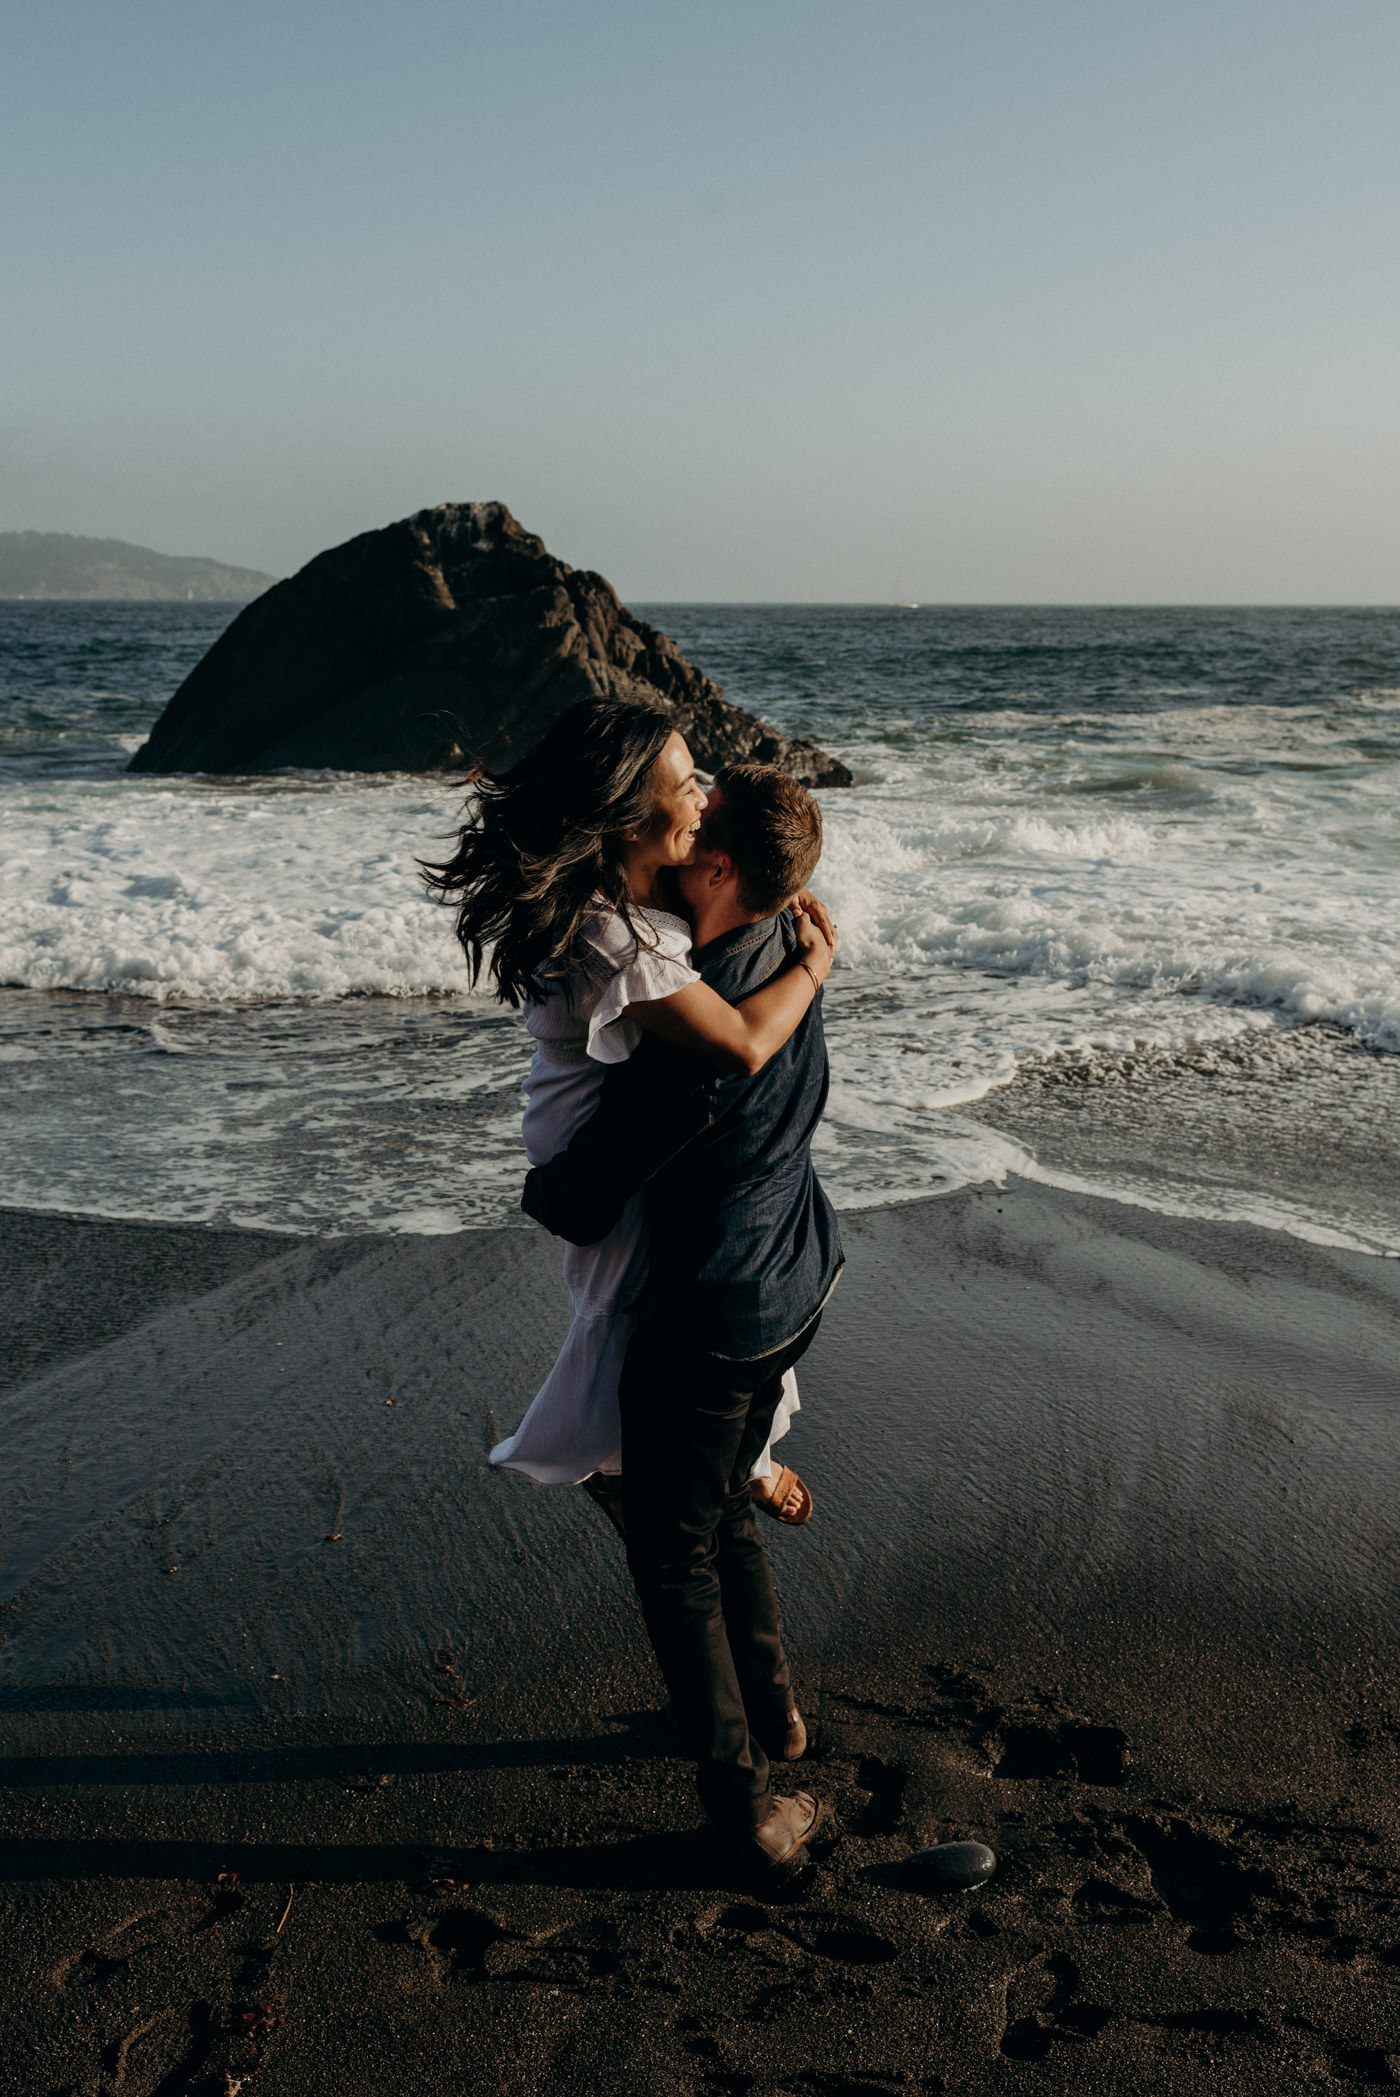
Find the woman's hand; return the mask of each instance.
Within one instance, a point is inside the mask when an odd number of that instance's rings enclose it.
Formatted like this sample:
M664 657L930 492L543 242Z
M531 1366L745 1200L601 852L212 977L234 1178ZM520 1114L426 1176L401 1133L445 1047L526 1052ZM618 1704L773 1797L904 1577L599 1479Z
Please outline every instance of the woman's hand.
M820 986L831 968L835 954L835 939L827 940L814 917L799 908L794 912L796 933L798 944L797 965L809 968Z
M794 899L792 907L796 914L804 914L814 921L833 950L838 942L837 929L826 907L817 896L809 890L802 890Z

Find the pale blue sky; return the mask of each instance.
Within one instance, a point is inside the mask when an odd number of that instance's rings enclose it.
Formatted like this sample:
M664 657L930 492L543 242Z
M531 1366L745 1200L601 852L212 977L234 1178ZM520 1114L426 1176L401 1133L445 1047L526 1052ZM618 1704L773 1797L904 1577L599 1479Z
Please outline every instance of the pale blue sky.
M48 0L5 10L0 105L4 299L0 319L0 527L97 532L287 572L326 545L436 500L501 497L565 559L602 570L630 599L831 599L1394 602L1400 595L1399 8L1394 0L860 0L742 0L280 1Z

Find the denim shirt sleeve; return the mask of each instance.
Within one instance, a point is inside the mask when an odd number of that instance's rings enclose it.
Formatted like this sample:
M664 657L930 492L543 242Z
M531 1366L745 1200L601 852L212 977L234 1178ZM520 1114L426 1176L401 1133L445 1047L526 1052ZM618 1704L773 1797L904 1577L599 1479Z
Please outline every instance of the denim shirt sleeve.
M648 1037L627 1061L608 1068L597 1108L560 1154L528 1172L520 1206L553 1234L577 1245L597 1244L615 1226L629 1198L711 1124L715 1080L697 1060Z

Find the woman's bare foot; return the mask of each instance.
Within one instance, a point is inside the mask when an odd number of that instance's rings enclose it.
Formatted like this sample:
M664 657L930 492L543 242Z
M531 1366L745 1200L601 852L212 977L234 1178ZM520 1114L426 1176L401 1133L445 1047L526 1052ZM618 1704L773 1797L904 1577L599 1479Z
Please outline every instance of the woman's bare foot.
M749 1479L749 1490L755 1505L774 1519L799 1526L809 1520L813 1510L811 1493L797 1474L789 1468L775 1465L769 1479Z

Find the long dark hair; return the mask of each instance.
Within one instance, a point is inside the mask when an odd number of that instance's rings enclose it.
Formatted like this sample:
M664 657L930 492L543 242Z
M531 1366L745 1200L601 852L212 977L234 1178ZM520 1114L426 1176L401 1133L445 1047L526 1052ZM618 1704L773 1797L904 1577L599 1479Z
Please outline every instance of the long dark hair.
M550 979L566 975L573 941L599 899L615 908L637 935L621 855L622 834L644 831L654 815L651 771L674 729L670 717L655 706L614 700L586 700L559 716L532 752L508 772L475 774L456 849L444 863L419 863L430 895L457 902L455 929L475 985L490 945L489 972L500 1000L514 1006Z

